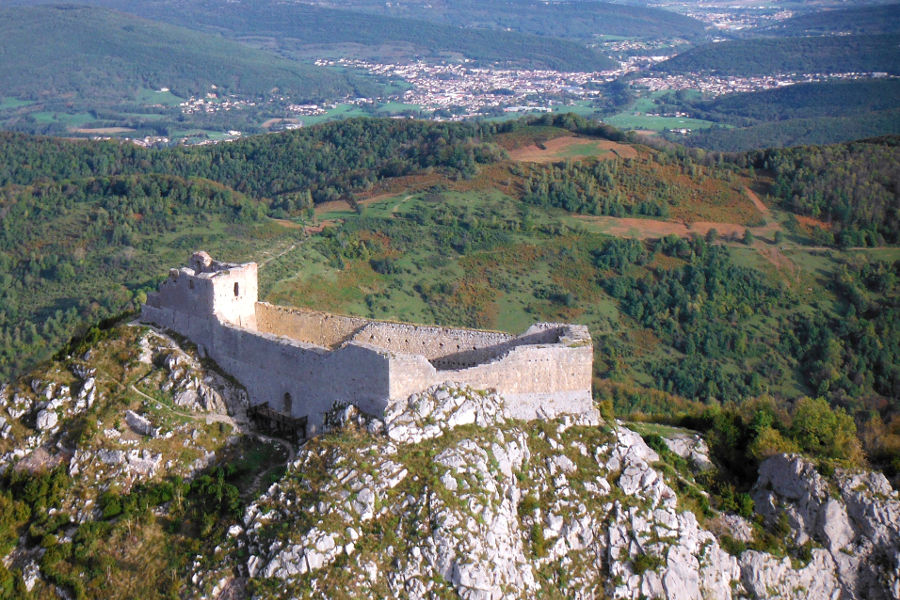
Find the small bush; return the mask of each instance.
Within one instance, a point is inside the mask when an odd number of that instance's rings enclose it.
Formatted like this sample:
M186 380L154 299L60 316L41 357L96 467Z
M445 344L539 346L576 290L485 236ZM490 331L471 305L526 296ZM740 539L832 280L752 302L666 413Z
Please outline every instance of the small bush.
M543 532L543 528L540 523L534 523L531 528L530 537L534 556L538 557L542 557L546 555L548 550L546 541Z
M727 552L733 556L739 556L748 548L744 542L735 539L728 535L722 535L719 539L720 546Z
M649 447L658 453L663 454L668 452L668 447L666 444L664 439L658 434L647 434L642 437Z
M641 553L634 557L632 561L632 567L635 573L640 575L647 571L653 571L664 565L665 561L662 557L646 553Z
M522 499L518 506L518 513L520 517L523 517L532 514L535 510L539 508L539 500L537 496L533 494L529 494L522 498Z

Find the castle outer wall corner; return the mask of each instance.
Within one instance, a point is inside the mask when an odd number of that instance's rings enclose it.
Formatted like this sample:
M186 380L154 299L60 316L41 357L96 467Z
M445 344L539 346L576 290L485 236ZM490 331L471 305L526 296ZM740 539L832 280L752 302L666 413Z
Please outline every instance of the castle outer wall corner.
M506 399L507 417L528 420L546 416L554 417L560 414L584 414L592 409L591 387L593 350L590 345L570 347L554 344L541 346L527 346L514 348L505 356L489 363L458 370L437 370L421 356L395 355L391 357L390 370L391 402L401 401L411 394L448 381L468 385L477 389L494 389Z

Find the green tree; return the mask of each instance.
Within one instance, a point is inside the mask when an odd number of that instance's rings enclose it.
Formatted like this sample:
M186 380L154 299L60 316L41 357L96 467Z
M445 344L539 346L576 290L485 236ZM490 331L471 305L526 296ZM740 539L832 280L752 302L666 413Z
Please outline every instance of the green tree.
M805 398L800 399L796 404L793 413L793 420L790 430L791 437L798 443L802 450L811 454L855 462L860 462L862 455L856 433L856 426L852 418L841 408L832 409L824 398Z

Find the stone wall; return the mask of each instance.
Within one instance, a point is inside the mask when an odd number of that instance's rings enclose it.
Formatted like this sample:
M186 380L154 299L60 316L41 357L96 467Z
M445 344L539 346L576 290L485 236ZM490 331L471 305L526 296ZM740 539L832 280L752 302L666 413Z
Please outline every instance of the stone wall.
M221 320L250 328L256 328L256 303L258 298L257 283L257 263L249 263L242 265L234 265L223 263L214 263L205 270L197 264L196 254L192 261L193 268L170 269L169 277L160 285L159 292L148 295L148 303L152 306L171 309L200 317L204 315L210 316L214 314Z
M523 334L515 337L509 336L507 340L491 346L467 348L433 359L429 361L439 370L456 370L463 369L494 361L502 357L516 347L539 344L557 344L564 329L557 324L536 324L531 327Z
M215 314L224 321L252 329L256 329L256 304L258 299L257 280L257 263L249 263L224 270L219 271L210 276L213 286L213 306Z
M585 326L539 323L519 336L498 332L447 328L387 322L270 305L257 301L256 264L236 265L215 262L202 252L192 257L192 268L175 269L142 309L142 319L183 334L246 387L253 405L266 403L273 410L308 419L308 434L313 435L322 429L324 414L336 404L353 403L366 413L381 416L389 404L446 381L460 382L478 389L495 389L506 398L509 416L525 419L591 411L592 345Z
M313 435L320 431L325 413L336 403L353 403L369 414L382 414L387 405L389 394L389 367L387 354L375 348L354 344L330 351L314 345L243 328L215 320L192 316L176 310L144 305L141 319L179 332L193 341L201 351L212 359L226 372L237 379L247 389L253 406L266 403L274 410L296 417L308 417L308 435Z
M371 344L398 353L420 355L430 360L435 360L451 355L456 355L473 351L486 358L490 356L490 352L477 352L508 342L514 338L509 334L500 332L447 328L378 321L368 321L366 326L359 330L351 340Z
M259 301L256 305L256 323L259 331L310 343L326 348L335 348L357 331L371 323L369 319L336 315L316 311L277 306Z
M509 417L531 419L539 417L539 410L550 417L562 413L584 413L592 407L591 386L593 350L589 343L581 343L577 340L556 344L516 346L499 359L467 368L448 370L439 370L422 356L408 355L393 355L391 359L390 396L392 401L399 401L434 384L450 381L467 384L478 389L495 389L505 398Z

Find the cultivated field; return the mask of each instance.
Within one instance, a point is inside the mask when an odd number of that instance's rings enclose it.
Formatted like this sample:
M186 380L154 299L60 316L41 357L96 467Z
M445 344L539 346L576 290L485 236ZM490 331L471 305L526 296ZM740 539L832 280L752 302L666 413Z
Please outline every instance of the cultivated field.
M515 149L509 152L510 159L521 162L548 163L569 159L594 158L598 159L627 158L637 158L637 151L631 146L607 140L601 140L572 136L563 136Z

